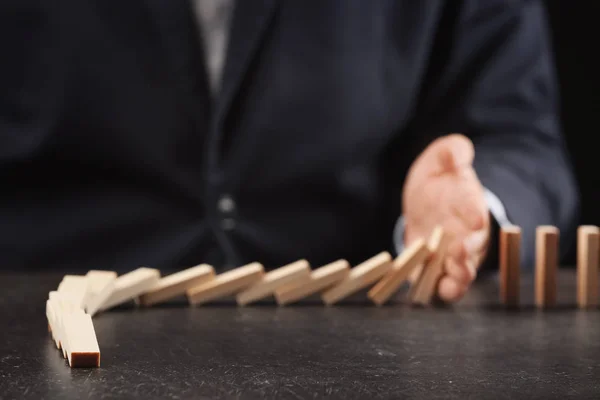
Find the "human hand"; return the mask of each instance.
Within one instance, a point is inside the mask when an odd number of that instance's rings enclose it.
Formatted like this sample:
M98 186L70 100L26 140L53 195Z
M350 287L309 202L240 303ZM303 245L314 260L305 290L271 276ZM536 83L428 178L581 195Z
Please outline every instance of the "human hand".
M436 225L442 226L452 237L449 245L442 276L437 286L437 295L442 301L455 302L462 298L477 275L477 271L485 256L490 235L490 217L484 194L484 189L479 180L473 167L474 149L472 142L465 136L458 134L452 134L437 139L428 146L414 162L409 170L403 190L403 213L405 220L405 246L420 237L426 239L431 233Z

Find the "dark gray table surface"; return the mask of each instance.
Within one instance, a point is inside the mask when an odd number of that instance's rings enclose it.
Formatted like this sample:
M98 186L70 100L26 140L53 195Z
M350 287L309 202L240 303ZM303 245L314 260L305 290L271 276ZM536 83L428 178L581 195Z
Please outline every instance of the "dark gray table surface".
M369 305L359 296L346 304L331 308L309 303L281 308L269 303L243 308L228 304L189 308L182 300L150 309L138 309L129 305L95 317L95 325L102 356L102 367L97 369L70 369L53 344L48 334L44 308L48 292L56 287L61 277L57 275L0 274L0 315L2 326L0 345L0 398L59 398L63 399L148 398L182 399L187 398L322 398L507 399L600 398L600 310L580 311L575 308L575 280L573 271L561 272L559 282L559 305L555 310L540 311L532 307L533 294L531 280L524 277L522 287L522 307L516 311L504 310L498 303L498 286L495 276L478 282L463 301L451 308L419 309L400 304L379 308Z

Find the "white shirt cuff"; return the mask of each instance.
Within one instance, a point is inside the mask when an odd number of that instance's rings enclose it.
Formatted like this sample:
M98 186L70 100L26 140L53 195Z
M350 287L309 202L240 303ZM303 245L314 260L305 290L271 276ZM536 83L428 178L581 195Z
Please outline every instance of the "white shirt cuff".
M484 196L489 210L493 217L500 227L507 226L512 224L507 215L505 207L499 198L492 192L486 188L484 188ZM393 233L393 241L395 249L397 255L401 254L404 250L404 241L405 223L404 216L401 216L396 223Z

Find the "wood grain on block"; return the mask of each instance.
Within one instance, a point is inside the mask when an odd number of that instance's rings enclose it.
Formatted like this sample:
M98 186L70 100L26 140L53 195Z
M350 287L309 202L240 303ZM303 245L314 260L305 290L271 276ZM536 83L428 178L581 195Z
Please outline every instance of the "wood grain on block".
M332 305L347 297L372 284L381 278L391 267L392 258L389 252L381 252L375 256L352 268L347 277L334 286L323 293L321 297L323 301L326 305Z
M425 266L421 275L416 284L414 295L410 300L415 304L425 305L429 305L435 296L438 282L443 273L443 267L446 256L448 244L450 240L450 236L442 227L438 226L433 230L427 243L428 250L432 255Z
M499 245L500 299L501 303L509 307L515 307L519 305L520 300L521 248L521 228L517 226L505 226L500 229Z
M309 279L305 282L294 283L278 288L275 292L275 297L278 304L283 305L289 304L310 296L326 289L332 286L347 277L350 271L350 266L348 261L342 259L316 269L310 273Z
M270 296L274 294L275 290L278 288L294 282L300 283L309 282L311 271L310 265L307 260L300 260L295 262L268 272L258 281L237 295L236 300L239 306L243 306Z
M91 316L83 312L77 312L73 313L69 313L64 316L65 336L65 340L67 351L67 357L69 364L72 368L88 368L100 366L100 351Z
M577 303L579 308L591 308L598 307L599 295L598 276L600 249L600 228L596 226L579 226L577 233Z
M162 278L158 282L153 288L139 297L139 303L145 306L149 306L163 302L185 294L187 290L197 286L214 278L215 274L212 266L206 264L202 264L170 275Z
M68 293L72 298L74 303L79 307L83 309L84 307L84 303L88 285L88 280L86 276L74 275L65 275L59 285L57 291L61 293Z
M535 282L535 301L537 306L541 308L550 307L556 305L557 289L557 283L556 279L558 264L559 229L553 226L538 226L536 230L536 259Z
M100 310L106 310L133 300L156 285L160 278L160 271L152 268L140 267L140 268L118 277L115 282L114 290L105 303L100 306Z
M218 275L213 279L203 283L193 288L187 290L187 295L189 303L193 305L198 305L232 295L242 290L259 281L264 275L264 268L262 264L255 262L223 273Z
M87 274L87 290L84 302L84 310L93 317L103 304L105 304L114 291L117 277L117 273L113 271L90 270Z
M430 252L426 242L422 239L419 239L414 242L397 257L392 264L391 268L387 273L374 287L370 289L367 295L375 304L380 305L384 304L400 287L410 276L416 268L422 265L427 259L431 253Z

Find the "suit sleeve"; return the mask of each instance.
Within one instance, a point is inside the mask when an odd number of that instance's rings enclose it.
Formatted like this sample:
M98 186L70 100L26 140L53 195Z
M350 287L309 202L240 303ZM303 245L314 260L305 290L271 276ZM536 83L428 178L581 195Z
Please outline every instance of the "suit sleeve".
M426 83L414 128L430 141L434 136L454 132L466 134L473 140L475 147L475 169L483 185L497 196L504 204L509 220L522 228L522 260L524 268L532 267L535 256L535 230L538 225L552 224L561 229L561 251L566 252L574 235L578 202L576 186L560 128L557 83L553 66L553 57L543 1L492 0L488 1L467 0L443 18L442 24L451 27L452 36L437 41L432 54L432 67L426 77ZM494 245L488 263L497 265L497 253ZM493 238L495 246L497 238L497 230Z

